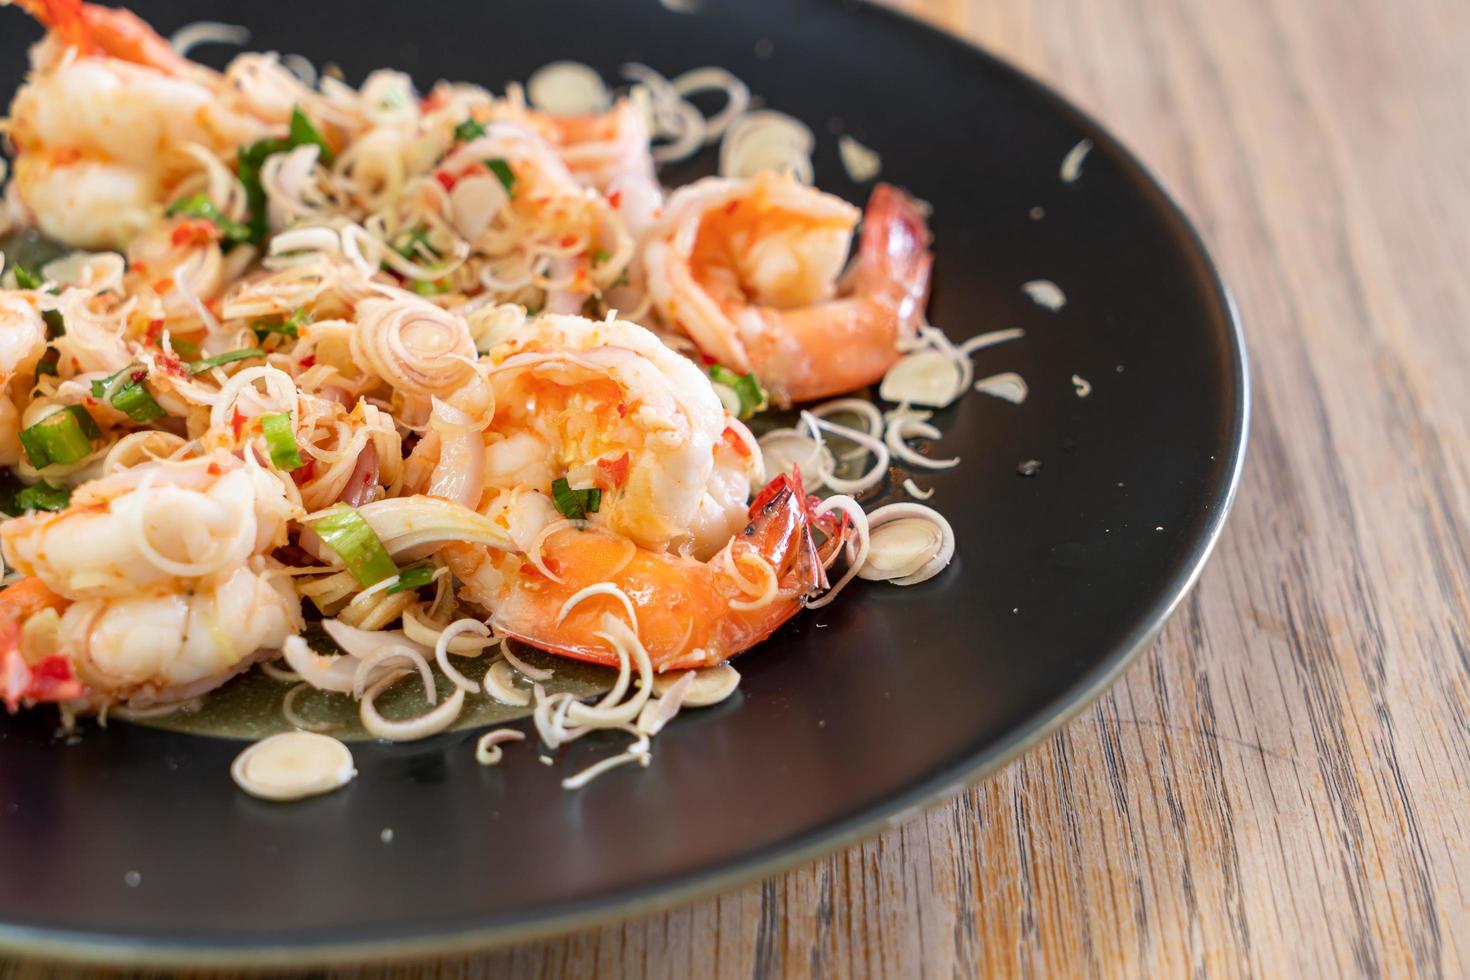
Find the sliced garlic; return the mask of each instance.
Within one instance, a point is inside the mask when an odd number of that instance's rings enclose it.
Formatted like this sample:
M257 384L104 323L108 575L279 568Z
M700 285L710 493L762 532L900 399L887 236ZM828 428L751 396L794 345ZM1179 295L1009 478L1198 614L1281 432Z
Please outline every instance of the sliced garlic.
M694 679L685 693L681 703L688 707L710 706L725 701L737 688L741 679L737 670L727 663L718 666L693 670ZM671 672L655 676L653 685L655 693L661 697L690 672Z
M1060 310L1066 305L1066 297L1062 289L1054 282L1044 279L1039 279L1026 282L1022 285L1022 289L1034 303L1054 312Z
M1015 372L1004 372L978 380L973 387L976 391L1017 404L1024 403L1029 393L1029 389L1023 377Z
M350 782L356 774L352 756L347 746L335 738L312 732L288 732L269 737L249 746L236 757L231 767L231 776L240 788L257 798L274 801L290 801L331 792Z
M898 360L883 378L879 392L880 396L887 401L940 408L951 404L962 392L961 369L954 358L936 349L924 349L909 353Z

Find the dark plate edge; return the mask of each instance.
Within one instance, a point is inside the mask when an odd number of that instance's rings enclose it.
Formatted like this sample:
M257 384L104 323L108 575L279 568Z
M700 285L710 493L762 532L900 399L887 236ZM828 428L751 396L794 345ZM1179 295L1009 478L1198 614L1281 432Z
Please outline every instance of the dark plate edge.
M1087 709L1151 645L1200 576L1220 536L1239 489L1247 446L1251 403L1251 383L1244 331L1238 306L1197 229L1175 199L1138 157L1086 112L1009 60L915 17L866 0L857 2L865 14L889 18L901 29L922 31L938 43L957 45L1001 67L1129 164L1159 201L1200 258L1228 322L1236 379L1226 485L1209 502L1212 513L1202 534L1176 572L1169 590L1109 657L1065 693L1044 714L985 751L950 766L858 814L808 832L802 837L691 875L585 901L555 913L532 909L524 917L487 925L452 924L442 929L394 938L364 938L274 945L263 942L129 938L112 934L0 924L0 953L54 962L137 967L307 967L448 956L550 937L579 929L659 911L772 876L873 836L953 797L1010 763Z

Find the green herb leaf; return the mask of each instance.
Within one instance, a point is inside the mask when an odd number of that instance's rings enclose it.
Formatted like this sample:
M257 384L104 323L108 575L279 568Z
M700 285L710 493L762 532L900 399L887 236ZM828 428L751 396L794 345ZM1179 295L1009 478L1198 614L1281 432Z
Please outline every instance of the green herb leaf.
M32 465L39 470L50 465L67 465L85 458L92 450L92 440L100 438L101 433L95 421L85 409L77 405L68 405L20 432L19 438Z
M386 594L392 595L411 590L417 589L430 583L433 579L435 568L430 562L421 562L402 569L399 573L399 578L397 582L386 590Z
M439 251L430 244L428 239L429 233L427 229L422 227L415 227L398 235L392 249L398 254L407 260L417 262L423 260L425 252L437 259L440 255Z
M421 296L430 296L443 294L450 291L449 287L439 282L424 280L413 280L410 285L413 292Z
M18 289L37 290L42 288L44 281L36 272L22 265L14 265L13 270Z
M220 212L204 192L199 192L174 202L166 211L169 216L185 215L193 218L206 220L216 225L225 239L234 242L247 242L252 240L252 229L247 225L233 221Z
M44 375L56 376L58 373L59 351L53 348L47 348L46 352L38 362L35 369L35 374L37 379Z
M211 357L190 362L189 367L191 374L198 374L203 371L239 360L265 356L266 352L259 348L246 348L232 351Z
M508 193L513 193L513 189L516 182L516 175L506 160L499 158L485 159L485 164L498 179Z
M456 142L468 142L476 138L486 135L486 130L480 122L470 118L458 124L454 130L454 138Z
M355 508L339 503L310 524L311 529L340 557L344 564L364 588L370 586L397 573L397 567L373 529Z
M103 380L94 380L91 384L91 394L96 398L108 401L113 407L127 415L133 422L146 423L165 417L166 413L143 384L146 373L139 365L134 364Z
M324 165L330 165L333 160L333 152L322 134L297 105L293 110L289 129L288 142L291 148L307 145L317 145L320 150L319 160Z
M66 487L57 487L43 481L37 483L18 492L15 497L16 506L23 511L42 510L54 512L64 510L70 502L71 490Z
M253 322L252 328L262 342L271 334L279 334L291 337L298 337L301 327L312 322L311 315L303 308L295 311L279 322L275 322L263 320Z
M574 520L583 520L588 513L594 513L599 509L602 492L600 488L572 489L565 478L558 478L552 482L553 501L556 508L564 517Z
M301 467L303 462L295 435L292 419L288 412L264 414L260 420L272 464L282 471L291 471Z

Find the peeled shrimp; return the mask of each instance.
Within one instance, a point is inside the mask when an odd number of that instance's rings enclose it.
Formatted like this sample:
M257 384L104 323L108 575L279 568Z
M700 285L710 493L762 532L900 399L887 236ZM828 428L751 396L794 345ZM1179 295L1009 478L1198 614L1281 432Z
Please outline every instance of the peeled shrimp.
M447 546L442 553L465 588L466 597L492 610L492 624L502 632L550 652L613 666L619 661L597 635L608 612L630 622L658 671L713 666L760 642L801 608L802 599L826 586L824 564L842 545L845 529L836 515L814 516L815 498L805 498L797 477L781 475L765 488L748 510L749 524L709 563L640 547L624 537L593 529L560 528L544 536L534 562L525 554L457 545ZM825 534L820 552L814 542L813 526Z
M48 235L76 247L121 247L154 220L170 189L187 169L167 151L195 144L221 154L268 134L268 124L251 114L218 74L178 57L154 31L130 12L69 0L31 0L24 5L52 30L47 40L32 50L33 71L12 102L10 135L16 147L13 187L29 218Z
M527 489L550 495L552 481L563 476L573 488L601 487L601 505L590 521L654 551L684 546L703 558L716 551L744 521L745 501L762 472L758 451L742 425L727 414L706 376L691 362L671 350L644 328L624 321L592 321L577 317L543 316L527 324L489 354L497 409L485 432L484 475L491 493Z
M21 460L20 429L20 412L10 390L12 381L19 379L27 385L30 381L30 374L44 352L46 337L45 325L33 294L17 291L0 293L0 465L13 466Z
M676 191L644 252L649 289L659 316L694 340L702 352L739 373L753 371L778 404L810 400L853 390L878 381L900 356L900 342L915 335L922 318L932 260L927 226L919 205L896 187L877 185L865 213L852 290L839 296L839 279L858 211L843 201L782 176L764 173L745 180L708 178Z
M286 522L301 511L287 499L282 483L268 472L222 451L187 460L148 462L84 484L74 491L70 506L58 513L39 512L0 523L0 541L7 567L35 577L54 593L70 600L128 598L153 590L184 591L199 579L228 572L286 542Z

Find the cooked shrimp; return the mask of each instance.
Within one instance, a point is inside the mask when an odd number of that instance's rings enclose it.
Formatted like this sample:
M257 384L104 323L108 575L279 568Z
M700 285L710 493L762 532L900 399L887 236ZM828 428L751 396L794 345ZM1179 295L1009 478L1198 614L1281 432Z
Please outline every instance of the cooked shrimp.
M24 397L24 392L11 392L11 382L18 379L29 385L29 377L45 350L46 328L34 294L21 291L0 292L0 465L13 466L21 460L20 429L20 412L12 394Z
M600 487L603 495L592 522L654 551L685 546L704 558L718 549L744 520L745 501L761 472L758 451L739 422L728 416L705 375L688 360L674 353L644 328L624 321L592 321L577 317L543 316L527 324L489 354L497 409L486 430L485 483L493 492L528 488L549 496L553 480L565 477L573 488Z
M527 110L512 111L512 118L518 118L532 127L553 146L578 182L601 191L608 191L615 180L636 177L653 179L655 167L650 148L650 135L644 109L631 98L622 98L607 112L579 115L550 115Z
M250 114L214 72L176 56L162 38L130 12L68 0L34 0L25 6L52 30L48 40L32 50L33 72L11 105L10 136L16 147L14 188L29 217L49 236L78 247L121 247L151 223L183 169L169 151L195 143L220 154L268 134L268 124Z
M187 460L150 462L83 484L73 493L70 506L58 513L39 512L0 523L0 543L8 567L39 579L48 588L67 599L130 598L149 590L187 590L196 580L240 568L252 555L261 555L286 542L286 521L301 512L287 498L282 483L266 471L222 451Z
M824 562L841 547L845 531L835 515L813 516L814 498L804 498L798 478L781 475L765 488L748 510L748 524L715 559L705 562L644 548L621 536L598 530L554 529L540 541L538 556L451 544L441 553L464 584L466 597L492 611L492 622L499 630L539 648L579 659L616 666L618 659L596 635L607 612L628 618L658 671L716 665L760 642L801 608L802 599L826 586ZM814 542L813 525L825 535L820 553Z
M27 624L47 615L54 624L57 614L68 604L35 579L22 579L0 592L0 701L12 715L22 705L69 700L82 697L85 693L69 659L61 655L34 654L29 660L22 648L22 631Z
M749 180L705 179L675 192L644 253L651 295L660 317L690 336L703 352L738 372L753 371L778 403L804 401L853 390L877 381L900 356L899 341L914 335L921 320L930 272L929 234L919 205L898 189L880 184L874 191L865 215L852 291L839 297L838 280L858 211L833 196L765 172Z

